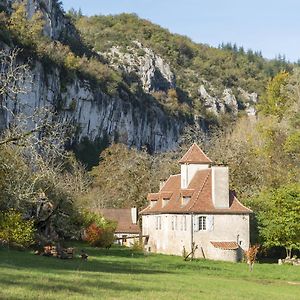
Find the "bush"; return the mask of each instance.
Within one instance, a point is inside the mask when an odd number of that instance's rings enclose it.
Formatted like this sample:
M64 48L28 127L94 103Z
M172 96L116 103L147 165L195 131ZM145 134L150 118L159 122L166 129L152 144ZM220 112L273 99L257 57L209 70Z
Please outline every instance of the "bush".
M144 248L143 242L142 242L138 240L134 240L132 247L132 250L135 252L141 252L145 249Z
M115 238L114 234L116 227L116 223L105 219L104 217L98 214L90 212L85 210L81 212L82 220L83 218L83 223L85 228L84 235L83 239L88 242L91 246L100 247L109 247L113 243Z
M10 246L17 246L28 247L34 243L34 232L35 234L34 224L33 220L24 220L19 212L17 212L14 210L8 210L10 211L0 213L0 240L6 243Z
M91 246L100 247L110 247L114 240L114 228L109 226L107 227L102 227L102 228L93 223L86 229L85 234L85 239Z

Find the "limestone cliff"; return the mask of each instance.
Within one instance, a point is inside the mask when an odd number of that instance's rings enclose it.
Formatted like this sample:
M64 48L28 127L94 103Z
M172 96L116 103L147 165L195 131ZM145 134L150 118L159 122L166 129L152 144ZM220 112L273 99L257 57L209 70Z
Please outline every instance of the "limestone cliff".
M45 25L43 31L50 41L58 41L72 49L70 40L76 41L84 49L89 49L88 57L98 59L109 68L116 70L125 83L123 87L118 87L117 93L110 94L98 85L92 84L90 80L76 74L67 80L64 78L65 74L59 66L46 64L37 56L29 57L31 61L31 82L26 82L28 93L18 95L19 100L31 110L37 107L50 106L56 109L60 122L71 122L76 129L76 134L73 138L73 142L79 142L85 137L92 141L108 137L110 141L116 141L140 148L145 145L152 151L163 151L176 148L181 135L186 125L193 125L201 131L205 131L205 112L212 112L217 118L220 114L229 113L236 116L239 110L245 110L248 115L255 115L255 105L258 97L256 93L249 93L240 87L237 92L223 85L221 93L213 85L195 71L187 68L186 72L192 73L196 93L182 85L184 72L181 73L181 84L177 83L177 73L173 63L150 46L145 46L140 40L132 40L125 48L117 44L112 45L105 51L99 51L93 44L90 48L81 41L83 34L76 29L72 22L70 17L66 17L58 0L28 0L26 6L28 18L32 17L36 11L42 11ZM5 8L8 13L12 13L12 3L25 1L11 0L0 0L0 5ZM9 120L2 117L1 123L7 124ZM9 48L0 41L0 48ZM85 53L76 53L76 55L85 57ZM183 53L189 52L181 46Z

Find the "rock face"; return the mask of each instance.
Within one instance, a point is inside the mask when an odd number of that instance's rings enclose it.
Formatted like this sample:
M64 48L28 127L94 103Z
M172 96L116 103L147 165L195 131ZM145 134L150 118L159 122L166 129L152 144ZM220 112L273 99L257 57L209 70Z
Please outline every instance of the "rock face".
M32 111L35 107L49 106L55 108L58 112L58 117L61 122L71 122L77 129L74 141L80 141L85 137L92 141L101 138L108 137L110 141L122 142L130 146L135 146L139 148L145 145L151 150L157 152L176 148L181 134L187 122L166 112L151 96L139 99L128 91L122 90L118 96L110 96L106 94L99 88L91 86L88 81L75 77L72 82L66 83L57 67L47 68L33 58L33 67L31 71L32 83L24 83L29 93L18 95L19 102L24 104ZM124 48L120 46L114 46L104 53L99 53L111 67L124 73L129 76L134 75L146 94L158 91L166 92L170 89L176 89L176 79L169 63L151 49L143 46L140 42L134 41L131 46ZM210 111L217 116L222 113L229 112L236 115L241 107L246 110L247 114L252 116L256 114L255 107L257 100L257 93L250 94L240 88L238 97L230 88L225 88L221 94L214 91L213 87L205 81L199 88L198 92L199 100L206 111ZM30 18L38 9L43 13L45 21L44 34L53 40L66 41L70 39L79 41L80 37L76 29L70 21L64 14L57 0L27 0L27 13ZM17 0L0 0L0 4L10 10L13 2L22 2ZM0 113L0 126L7 126L9 121L8 116ZM194 120L200 131L205 127L201 120L202 116L200 113L199 120L195 116ZM0 48L5 46L0 44Z
M75 28L68 18L66 18L64 14L58 1L56 0L27 0L27 14L30 19L36 11L41 11L43 14L45 23L44 30L44 34L54 40L61 40L68 36L75 38L80 38ZM10 10L13 3L19 3L25 1L17 0L0 0L0 5Z
M54 68L46 71L40 62L36 62L31 74L32 80L30 83L26 82L28 93L18 95L18 102L27 106L28 114L35 108L48 106L57 108L58 113L58 117L61 122L69 122L75 126L77 134L74 139L79 141L86 137L90 140L106 137L111 141L116 141L140 148L145 145L152 151L165 151L176 147L180 132L183 125L171 118L158 106L152 105L145 109L145 104L135 101L122 99L118 96L112 97L105 94L99 89L92 89L87 81L82 81L77 78L71 83L62 89L62 81L61 76L58 70ZM10 120L4 120L2 115L1 124Z
M126 52L122 51L120 47L116 46L112 47L109 52L101 53L103 55L107 58L111 66L116 69L128 73L135 73L139 78L142 84L142 86L145 92L161 91L165 91L169 89L174 88L176 84L175 80L175 76L171 70L169 64L164 61L161 57L154 53L151 49L144 47L137 41L134 44L135 48L131 47L127 47Z
M73 141L80 141L86 136L90 141L105 137L112 141L122 142L130 146L135 146L139 148L146 145L150 150L155 152L168 150L176 148L183 123L170 117L157 103L146 103L129 97L126 91L122 91L122 96L110 96L106 94L99 88L92 88L88 81L75 78L72 83L66 85L59 70L55 68L46 68L38 61L33 61L34 68L30 71L31 82L25 82L27 93L18 95L18 102L22 104L22 109L27 108L29 114L34 108L46 106L54 107L58 112L58 117L61 122L71 122L76 128L76 135ZM36 11L41 10L45 20L44 34L54 40L62 41L67 37L80 38L75 28L65 16L56 0L27 0L27 13L30 18ZM139 64L135 67L133 63L127 68L138 68L145 90L149 91L163 88L167 89L174 85L174 76L171 72L169 66L149 49L145 49L145 57L139 60ZM13 2L20 2L16 0L0 0L0 4L10 10ZM7 114L0 114L0 123L2 127L7 125L9 121ZM126 56L129 62L134 57ZM8 46L0 44L0 49Z
M238 100L230 88L225 88L221 96L211 96L215 93L213 89L206 81L206 85L207 85L211 92L211 94L210 95L207 91L203 83L198 90L198 92L200 101L202 101L206 110L211 112L216 115L218 115L221 113L229 112L236 115L242 106L248 116L255 116L256 114L255 104L257 103L258 99L258 95L255 93L249 93L239 87L238 92Z

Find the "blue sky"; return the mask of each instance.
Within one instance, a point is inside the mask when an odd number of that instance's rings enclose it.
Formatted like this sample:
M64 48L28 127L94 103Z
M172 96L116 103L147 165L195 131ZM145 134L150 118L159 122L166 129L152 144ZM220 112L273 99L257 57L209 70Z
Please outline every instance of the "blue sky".
M81 8L83 14L87 15L104 14L116 14L124 12L136 13L140 17L147 19L168 29L172 32L186 35L196 42L206 43L213 46L217 46L223 42L234 42L246 49L261 50L264 56L268 58L273 58L279 54L285 54L287 59L293 61L297 61L300 57L300 0L294 0L221 0L126 0L62 0L65 10L70 9L72 7L76 9Z

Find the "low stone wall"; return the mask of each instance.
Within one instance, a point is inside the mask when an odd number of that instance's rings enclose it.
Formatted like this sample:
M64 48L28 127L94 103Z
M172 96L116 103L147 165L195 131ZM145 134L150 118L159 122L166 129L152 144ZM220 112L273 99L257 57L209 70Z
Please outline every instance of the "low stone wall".
M280 265L285 264L289 264L297 266L300 266L300 258L287 258L285 259L278 259L278 264Z

